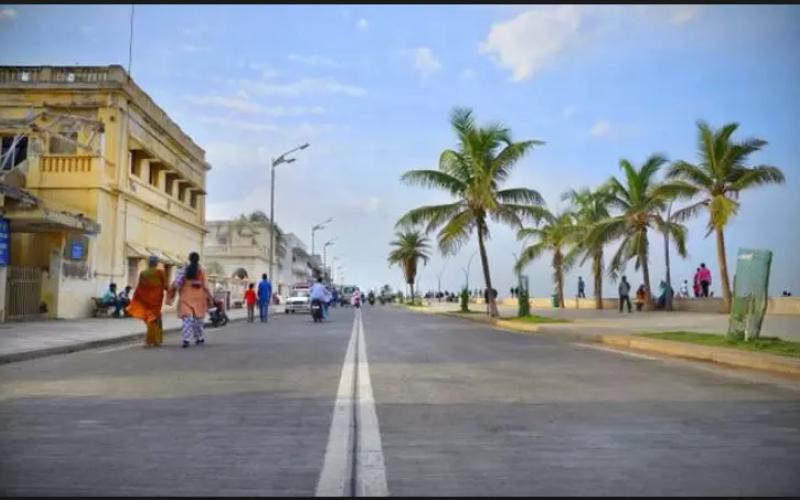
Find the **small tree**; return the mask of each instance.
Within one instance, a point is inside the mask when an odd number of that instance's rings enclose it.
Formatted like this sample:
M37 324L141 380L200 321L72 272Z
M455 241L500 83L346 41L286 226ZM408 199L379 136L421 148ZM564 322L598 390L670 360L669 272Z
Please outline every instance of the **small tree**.
M460 299L460 308L461 312L469 312L469 294L468 290L465 288L461 290Z

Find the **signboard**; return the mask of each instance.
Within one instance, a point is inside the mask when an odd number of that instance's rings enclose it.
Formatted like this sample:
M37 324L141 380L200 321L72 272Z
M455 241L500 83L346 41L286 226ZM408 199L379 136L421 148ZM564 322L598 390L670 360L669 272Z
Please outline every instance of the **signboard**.
M7 219L0 217L0 266L4 266L4 267L9 265L9 252L10 236L9 223Z
M83 242L79 241L72 241L70 247L70 260L83 260L84 256L84 247Z
M767 306L767 296L772 256L771 250L749 249L740 249L738 254L736 271L734 279L732 303L728 333L730 339L747 340L758 339Z

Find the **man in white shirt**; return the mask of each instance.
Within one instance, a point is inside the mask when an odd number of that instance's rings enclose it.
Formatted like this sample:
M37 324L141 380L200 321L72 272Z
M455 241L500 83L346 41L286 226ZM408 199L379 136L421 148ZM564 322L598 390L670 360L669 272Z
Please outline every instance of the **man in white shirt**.
M315 300L319 300L323 309L323 313L327 304L330 302L331 298L330 294L326 288L322 283L322 279L323 278L319 277L316 283L313 284L309 290L309 300L311 304Z

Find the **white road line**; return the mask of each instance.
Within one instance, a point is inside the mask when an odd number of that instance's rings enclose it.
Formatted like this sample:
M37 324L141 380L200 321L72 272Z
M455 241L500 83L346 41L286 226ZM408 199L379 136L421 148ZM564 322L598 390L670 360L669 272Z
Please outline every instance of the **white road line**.
M631 357L649 360L657 360L657 358L650 356L624 351L614 349L605 347L587 344L577 343L571 343L571 345L579 347L586 348L619 354Z
M332 420L322 469L316 491L316 496L347 496L351 487L352 468L353 418L356 342L358 335L358 315L356 315L342 368Z
M362 317L359 310L357 315L359 327L358 355L357 360L358 365L357 390L358 414L358 433L356 463L356 496L364 497L388 496L388 491L384 458L378 420L369 371Z

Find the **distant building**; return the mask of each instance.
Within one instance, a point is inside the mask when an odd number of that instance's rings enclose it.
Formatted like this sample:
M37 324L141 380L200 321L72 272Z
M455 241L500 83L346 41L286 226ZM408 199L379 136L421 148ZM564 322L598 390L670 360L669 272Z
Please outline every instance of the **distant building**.
M120 291L127 285L135 286L139 271L144 268L148 254L158 255L171 276L175 267L186 261L190 252L203 249L206 175L210 167L204 153L127 74L120 65L96 67L0 66L0 186L16 195L0 196L0 210L10 229L9 265L0 271L0 281L8 281L8 296L0 300L5 318L16 319L38 316L68 318L88 316L92 309L91 297L101 295L113 281ZM5 292L7 283L1 282L0 289Z

